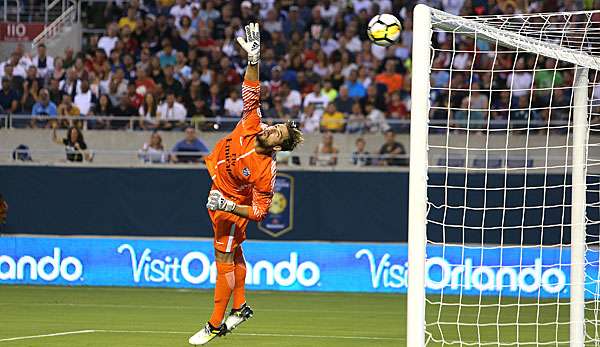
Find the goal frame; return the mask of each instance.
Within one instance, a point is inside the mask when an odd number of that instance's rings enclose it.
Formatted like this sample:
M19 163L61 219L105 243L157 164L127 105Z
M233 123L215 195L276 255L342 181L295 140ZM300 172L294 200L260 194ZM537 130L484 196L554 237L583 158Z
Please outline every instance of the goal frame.
M577 65L574 88L573 109L573 131L571 181L572 191L571 211L570 318L570 346L584 347L585 337L585 322L584 317L586 226L585 214L586 208L586 165L589 128L588 117L588 67L597 68L600 64L600 58L594 57L564 47L567 58L559 57L556 49L560 47L530 38L520 38L514 33L494 33L497 29L465 18L456 16L419 4L414 8L413 19L412 74L410 142L408 248L407 335L407 346L425 346L426 266L427 220L428 139L429 133L431 54L431 43L433 31L432 22L432 11L460 20L462 28L467 28L478 34L480 29L486 31L479 37L491 39L501 45L523 49L523 44L533 46L539 54L567 61Z

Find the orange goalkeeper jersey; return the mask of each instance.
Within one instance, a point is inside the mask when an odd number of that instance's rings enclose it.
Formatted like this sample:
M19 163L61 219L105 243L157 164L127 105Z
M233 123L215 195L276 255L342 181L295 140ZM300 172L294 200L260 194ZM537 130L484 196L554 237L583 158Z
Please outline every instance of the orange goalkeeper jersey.
M205 158L206 165L213 182L214 187L223 193L225 197L239 204L252 206L248 219L258 221L264 219L271 204L276 173L276 163L274 157L255 153L255 138L265 125L261 123L260 99L260 82L244 80L242 88L243 110L241 119L234 130L227 136L219 141L209 156Z

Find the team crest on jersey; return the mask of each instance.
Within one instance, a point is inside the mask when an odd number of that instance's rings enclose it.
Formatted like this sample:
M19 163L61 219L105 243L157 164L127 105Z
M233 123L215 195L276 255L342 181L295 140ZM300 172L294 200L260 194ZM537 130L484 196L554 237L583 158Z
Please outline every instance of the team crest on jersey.
M249 168L248 167L244 167L242 171L243 176L248 177L249 177L251 173Z
M268 213L265 219L257 224L260 230L274 238L277 238L293 229L294 201L294 180L292 176L279 172L275 178L274 187L274 193Z

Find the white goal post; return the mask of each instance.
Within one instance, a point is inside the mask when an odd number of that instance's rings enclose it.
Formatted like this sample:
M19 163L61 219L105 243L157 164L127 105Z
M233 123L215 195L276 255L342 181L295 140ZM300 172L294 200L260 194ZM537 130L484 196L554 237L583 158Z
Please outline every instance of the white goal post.
M467 17L459 17L422 5L414 8L413 29L408 248L407 346L600 346L600 253L598 249L600 228L600 144L594 143L600 94L600 11Z

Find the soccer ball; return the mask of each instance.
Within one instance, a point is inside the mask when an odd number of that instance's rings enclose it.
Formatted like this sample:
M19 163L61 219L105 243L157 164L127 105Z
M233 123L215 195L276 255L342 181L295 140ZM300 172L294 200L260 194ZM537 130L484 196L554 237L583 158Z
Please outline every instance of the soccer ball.
M380 46L389 46L398 41L402 29L400 21L393 15L389 14L381 14L373 17L368 24L367 34L371 41Z

